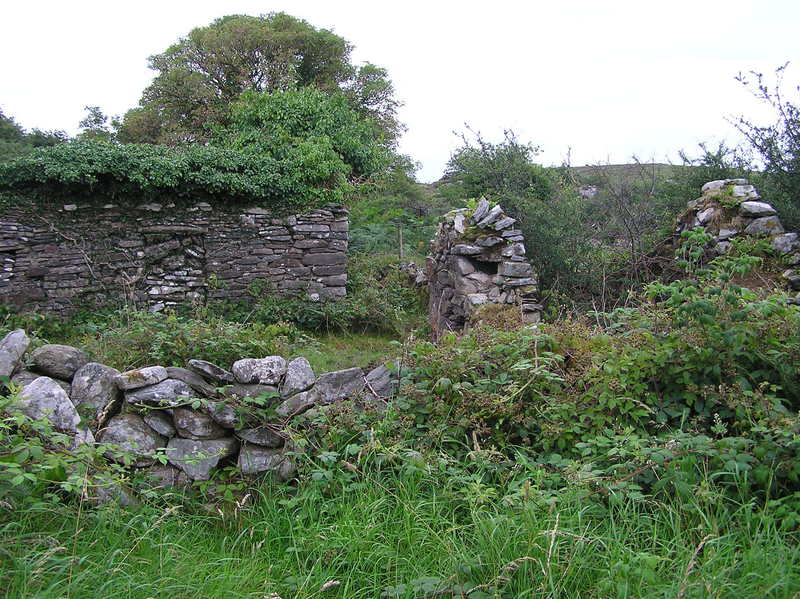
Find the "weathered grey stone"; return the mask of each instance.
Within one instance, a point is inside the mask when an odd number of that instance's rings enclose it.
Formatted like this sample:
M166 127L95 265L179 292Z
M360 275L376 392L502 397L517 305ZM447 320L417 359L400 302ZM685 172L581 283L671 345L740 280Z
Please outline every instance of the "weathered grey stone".
M281 387L281 394L284 396L289 396L299 392L308 390L314 383L316 379L312 367L306 358L302 357L298 357L290 361L286 368L286 373L284 381Z
M743 201L739 206L739 212L742 216L751 217L759 217L775 215L777 212L771 205L764 202L752 201Z
M398 384L398 375L397 370L399 365L395 364L394 372L384 365L380 365L369 372L365 377L367 385L367 389L379 398L390 398L394 393Z
M20 329L16 329L8 333L0 342L0 376L11 376L19 366L23 357L29 346L30 340L24 330Z
M737 235L738 231L731 229L721 228L717 237L717 241L725 241Z
M797 233L791 232L774 237L771 242L772 247L778 254L789 254L800 248L800 240Z
M701 211L697 213L697 220L699 224L703 225L709 222L716 212L716 208L712 206Z
M703 185L701 189L703 193L720 190L726 186L733 185L747 185L748 181L745 179L737 178L739 179L731 179L717 180L709 182Z
M18 386L24 387L43 375L26 370L22 370L15 373L11 378L11 382ZM58 379L51 379L55 382L65 391L69 397L71 390L71 386L68 382Z
M87 405L94 409L95 418L99 418L108 409L109 405L120 401L122 394L116 383L116 377L120 374L118 370L96 362L89 362L75 372L72 381L70 393L70 398L75 406Z
M509 227L513 225L516 221L516 219L507 216L498 220L492 225L495 230L500 231Z
M464 233L466 229L465 217L463 213L457 213L454 217L453 226L455 231L460 234Z
M32 369L47 376L70 381L77 370L89 362L89 357L81 350L71 346L55 344L48 344L38 348L31 353Z
M199 440L183 439L175 437L168 442L166 451L169 462L186 473L191 480L208 480L213 469L225 458L235 453L239 445L238 441L231 437L213 440Z
M247 358L236 361L233 365L232 370L234 376L239 383L246 384L254 383L268 385L278 385L281 381L287 370L287 364L285 359L280 356L270 356L258 359L252 358Z
M178 367L167 367L166 370L168 378L182 381L190 387L201 397L214 398L220 395L215 386L210 384L199 374L190 370Z
M62 432L75 433L80 422L80 417L65 391L56 381L48 377L41 376L24 387L20 393L16 407L24 414L34 420L48 420L54 428Z
M346 254L339 252L333 253L326 253L304 254L302 260L302 264L307 266L324 265L331 265L344 264L346 261Z
M481 197L471 217L471 220L474 225L484 218L489 211L490 207L489 203L485 197Z
M229 429L238 428L242 419L235 407L224 401L210 402L206 409L209 416L218 424L224 428Z
M498 274L507 277L529 277L532 272L532 268L530 264L526 262L502 262L498 268Z
M110 458L121 463L126 463L126 455L119 455L119 453L128 454L134 465L138 467L154 464L154 456L158 449L163 448L166 442L165 438L159 434L146 424L142 417L136 414L127 413L114 416L100 432L98 436L99 442L115 446L115 448L108 451L106 455Z
M130 390L157 384L168 378L166 369L161 366L150 366L124 372L118 375L115 381L118 387L123 390Z
M265 447L272 448L283 447L285 438L273 428L268 426L259 426L261 427L243 429L236 432L236 436L242 440Z
M177 432L181 437L189 439L218 439L228 435L227 431L216 422L206 413L189 408L182 407L174 408L173 415L173 419Z
M495 205L480 221L476 223L476 226L480 228L485 228L487 227L502 217L503 213L502 209L499 205Z
M165 379L157 384L128 391L125 394L125 399L128 404L140 404L171 407L180 405L184 403L195 395L191 388L183 382L173 379Z
M744 232L747 234L756 236L775 235L781 234L785 232L780 220L775 216L768 216L766 217L756 218L745 228Z
M206 361L190 359L187 364L188 368L198 373L207 379L220 384L230 384L235 383L235 379L232 373L212 363Z
M480 253L484 250L482 248L476 245L464 244L458 244L452 247L451 253L455 255L462 255L466 256L482 254Z
M284 451L280 449L271 449L248 443L243 443L238 458L238 466L243 474L255 474L263 472L273 472L279 482L283 482L292 478L296 472L296 468L293 462L289 456L285 455Z
M183 471L175 467L168 464L156 464L145 471L144 477L148 487L152 489L162 489L174 487L181 487L185 486L189 483L189 479Z
M301 392L287 399L276 407L276 412L283 418L289 418L302 413L314 406L314 401L309 392Z
M362 369L357 367L348 369L326 373L320 376L312 390L308 393L315 404L328 404L346 398L351 398L357 395L363 390L365 383Z
M782 275L789 285L791 289L796 290L800 290L800 272L794 269L787 269Z
M167 438L171 438L175 436L177 432L171 416L163 410L153 410L146 412L143 416L144 422L157 433Z
M714 247L714 251L718 254L723 255L727 254L729 252L732 245L730 241L722 241L717 243Z
M457 272L462 275L468 275L476 271L474 264L468 259L460 256L456 256L453 263Z
M488 303L489 301L488 295L483 293L472 293L465 296L465 306L469 309Z
M81 446L86 445L93 446L95 443L95 438L91 430L87 428L78 428L78 429L73 438L73 442L70 446L70 451L77 451Z

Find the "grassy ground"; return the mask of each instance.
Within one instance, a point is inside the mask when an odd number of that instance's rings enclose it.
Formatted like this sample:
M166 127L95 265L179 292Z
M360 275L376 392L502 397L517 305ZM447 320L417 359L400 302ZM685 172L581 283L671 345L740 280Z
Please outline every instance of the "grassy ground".
M392 335L368 333L330 333L317 336L316 340L319 344L314 350L303 354L311 363L315 372L320 373L357 366L364 367L384 362L393 353L392 342L396 340Z
M0 513L0 582L6 598L116 597L129 599L166 598L296 598L461 597L461 593L479 586L469 597L631 597L751 597L794 598L800 593L800 553L796 537L779 532L775 518L752 505L728 505L717 497L699 495L689 503L624 502L616 507L566 494L552 505L522 498L512 506L485 489L456 488L441 476L412 472L400 475L358 476L336 492L327 492L311 481L296 490L265 485L242 506L216 511L189 499L174 497L172 508L142 507L132 513L111 507L97 510L48 506Z

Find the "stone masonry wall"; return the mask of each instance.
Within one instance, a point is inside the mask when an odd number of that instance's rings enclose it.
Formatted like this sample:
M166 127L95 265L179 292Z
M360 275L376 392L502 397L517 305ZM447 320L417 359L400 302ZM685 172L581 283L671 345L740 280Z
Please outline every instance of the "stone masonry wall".
M329 206L304 214L278 218L260 207L243 209L199 203L183 209L170 204L149 203L123 209L117 205L69 204L44 210L27 207L5 208L0 215L0 303L27 310L66 312L99 303L124 301L153 309L186 302L201 302L207 299L236 299L245 297L255 282L261 285L264 292L300 293L314 300L335 299L346 295L346 255L348 240L348 213L343 207Z
M499 205L492 206L482 197L473 211L466 209L454 210L444 216L440 223L427 260L427 277L429 293L429 320L435 335L443 331L461 330L474 310L483 304L503 304L516 306L520 311L522 323L539 323L542 307L538 302L538 278L533 268L527 260L522 232L514 227L515 219L507 216Z

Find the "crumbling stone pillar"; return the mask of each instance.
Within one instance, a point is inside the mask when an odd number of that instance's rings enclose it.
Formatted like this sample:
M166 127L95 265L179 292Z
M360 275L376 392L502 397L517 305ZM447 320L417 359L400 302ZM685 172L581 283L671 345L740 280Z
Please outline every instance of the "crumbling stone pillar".
M492 206L482 197L473 211L466 208L452 211L445 215L431 244L431 254L427 257L426 272L429 283L429 320L435 336L444 331L463 329L470 315L480 306L487 304L501 304L518 307L522 322L534 323L539 321L542 307L538 302L538 281L536 273L526 259L523 232L514 228L515 220L505 214L499 205Z

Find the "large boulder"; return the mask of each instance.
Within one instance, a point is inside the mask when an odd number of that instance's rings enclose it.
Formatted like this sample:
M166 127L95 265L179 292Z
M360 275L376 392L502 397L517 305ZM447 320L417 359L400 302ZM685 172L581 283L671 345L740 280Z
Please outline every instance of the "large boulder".
M299 357L290 361L287 366L285 378L281 390L281 394L285 396L289 396L299 392L305 391L312 387L316 379L312 368L308 360L303 357Z
M320 376L312 390L309 393L312 400L315 404L329 404L345 398L352 398L357 396L363 390L365 385L363 372L361 368L356 367L348 369L326 373Z
M218 384L231 384L236 381L232 373L212 363L202 360L190 359L187 364L188 368L201 375L212 382Z
M191 388L183 382L173 379L165 379L157 384L128 391L124 394L127 403L132 405L137 404L141 404L164 407L172 407L180 405L184 403L195 395Z
M764 217L756 218L749 223L743 233L756 236L769 236L783 234L785 231L778 217L776 216L766 216Z
M89 362L76 371L71 383L70 397L75 406L89 406L93 411L95 419L100 419L101 415L109 409L114 409L113 405L121 399L121 393L116 383L116 377L120 374L118 370L96 362Z
M52 344L48 344L38 348L31 353L32 369L45 375L68 381L72 380L76 371L88 363L90 359L88 355L79 349L71 346Z
M147 466L155 463L154 454L166 445L166 439L147 425L142 417L136 414L128 413L115 416L111 418L105 428L98 434L98 442L115 446L106 453L109 458L124 464L128 459L132 459L134 465L138 467Z
M233 454L237 451L239 443L233 437L214 440L200 440L182 439L177 437L170 440L167 446L167 455L170 463L184 471L191 480L208 480L213 469L225 458Z
M0 342L0 376L6 376L10 377L19 366L23 357L29 346L30 340L24 330L20 329L16 329L7 334Z
M285 359L280 356L270 356L258 359L254 358L247 358L237 361L233 364L232 371L236 379L239 383L246 384L255 383L269 385L278 385L281 381L287 370L287 364Z
M116 378L116 382L119 388L123 390L131 390L158 384L168 378L166 369L162 366L150 366L123 372Z
M296 469L294 462L282 449L272 449L248 443L244 443L239 453L238 460L238 466L243 474L255 474L263 472L273 472L278 480L282 482L288 480L294 476Z
M28 417L35 420L47 419L56 430L69 433L77 433L80 418L75 408L64 389L53 379L43 376L36 379L24 387L20 393L17 407Z
M206 413L184 407L174 408L173 415L174 423L178 433L183 438L200 440L205 439L218 439L226 436L227 431L218 424Z

